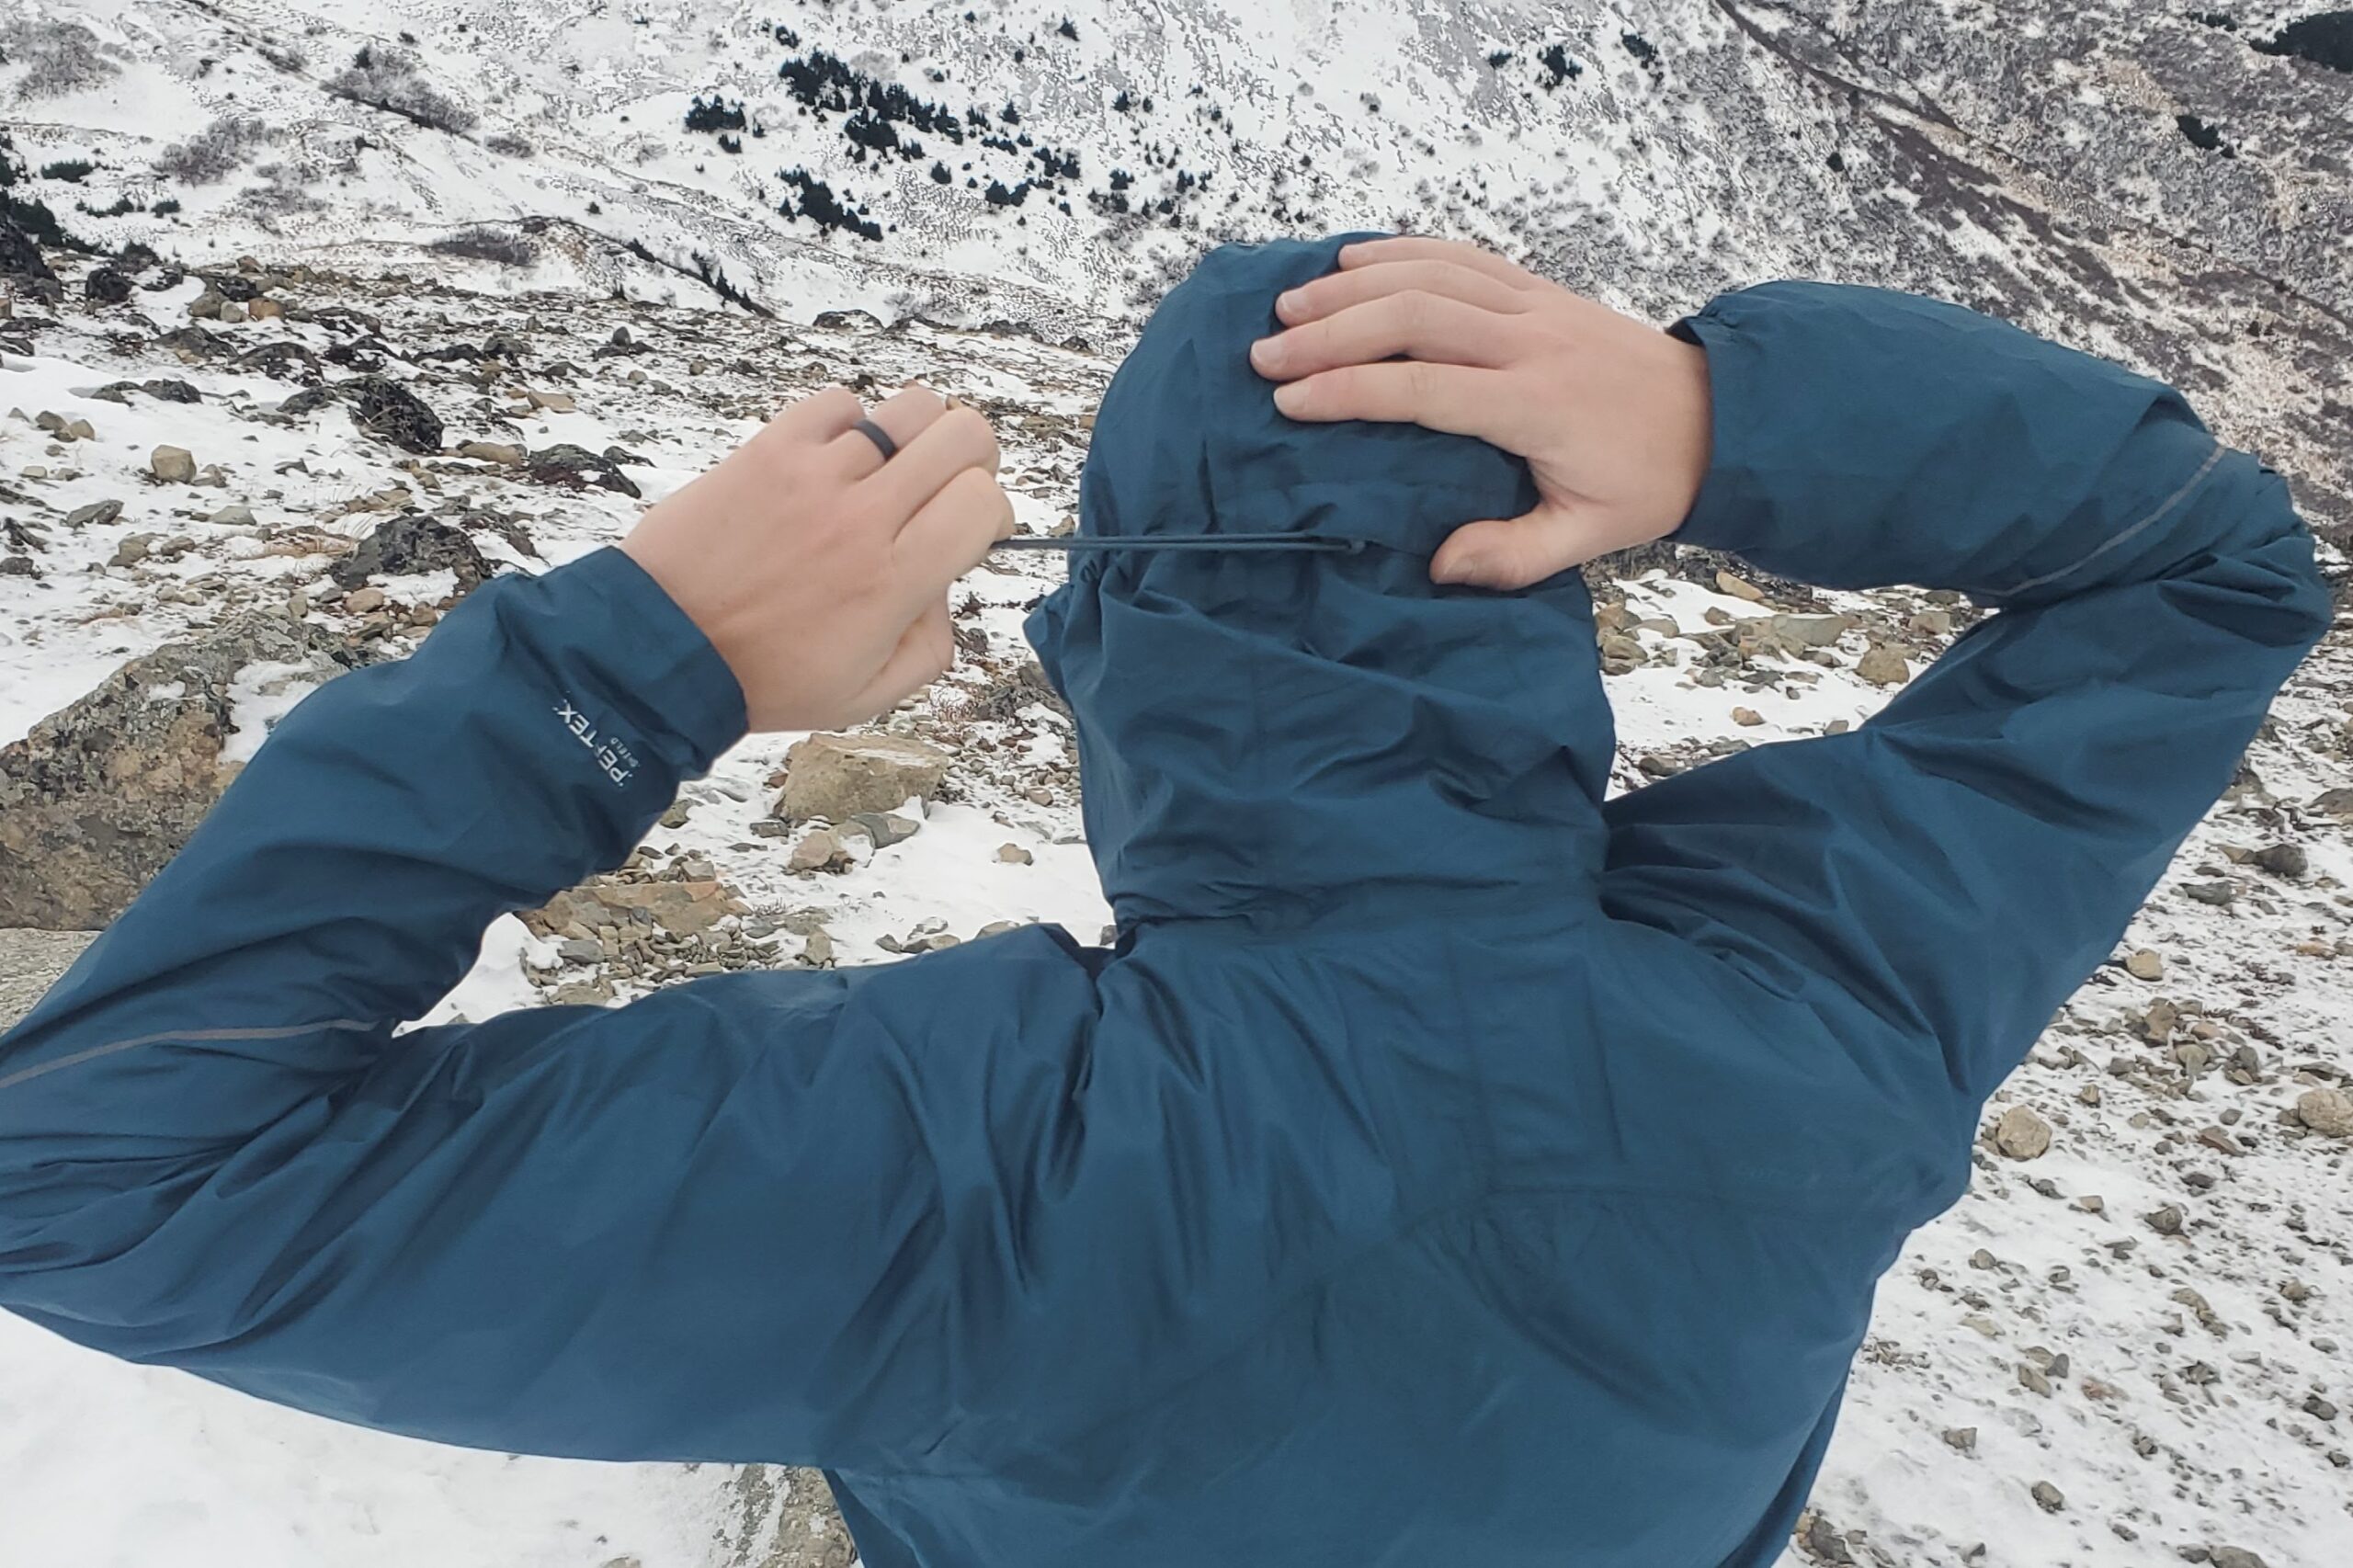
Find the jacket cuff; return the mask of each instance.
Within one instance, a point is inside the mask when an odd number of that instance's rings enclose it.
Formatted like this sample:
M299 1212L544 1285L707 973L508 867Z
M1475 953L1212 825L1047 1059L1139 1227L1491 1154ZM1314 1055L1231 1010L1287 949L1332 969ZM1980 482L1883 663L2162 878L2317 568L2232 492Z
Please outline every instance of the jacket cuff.
M1734 553L1768 543L1760 536L1771 520L1770 498L1746 460L1738 412L1749 406L1758 369L1756 352L1722 312L1726 297L1720 296L1694 314L1677 321L1667 329L1670 335L1704 350L1711 393L1711 443L1709 465L1691 509L1671 538L1677 542Z
M700 776L747 732L746 708L739 682L711 642L658 584L626 553L609 546L523 583L498 605L509 643L528 650L542 666L555 723L571 732L592 764L620 789L634 785L638 768L653 761L672 778L660 790L666 802L677 778Z

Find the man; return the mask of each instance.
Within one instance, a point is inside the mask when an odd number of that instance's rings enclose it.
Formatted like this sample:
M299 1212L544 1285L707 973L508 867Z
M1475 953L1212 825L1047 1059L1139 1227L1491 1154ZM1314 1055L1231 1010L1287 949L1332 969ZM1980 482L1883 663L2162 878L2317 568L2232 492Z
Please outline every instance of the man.
M485 923L620 861L690 778L746 730L849 723L922 685L949 659L945 588L1008 528L985 426L914 390L861 416L844 392L804 403L647 517L619 550L481 590L407 661L340 678L289 716L195 838L0 1050L0 1303L78 1341L347 1420L450 1442L575 1456L824 1464L870 1568L1761 1564L1774 1560L1808 1492L1882 1269L1964 1186L1981 1104L2119 935L2329 614L2282 483L2211 437L2171 391L1954 307L1876 290L1785 282L1728 295L1662 335L1468 248L1407 239L1223 250L1169 298L1105 398L1082 493L1090 551L1029 630L1078 722L1089 833L1120 932L1108 951L1036 927L888 967L712 977L616 1009L546 1008L395 1036L465 971ZM1611 734L1579 560L1670 532L1818 584L1949 585L1998 608L1857 733L1753 749L1605 803ZM1168 535L1272 533L1300 549L1165 549Z

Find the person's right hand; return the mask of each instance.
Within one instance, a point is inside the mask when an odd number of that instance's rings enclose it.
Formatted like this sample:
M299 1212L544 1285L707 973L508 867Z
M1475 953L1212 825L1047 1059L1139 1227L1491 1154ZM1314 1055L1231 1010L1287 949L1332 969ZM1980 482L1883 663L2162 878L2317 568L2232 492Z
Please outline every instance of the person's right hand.
M659 584L708 637L739 679L753 731L834 729L876 716L946 672L955 654L947 598L949 585L1013 529L1012 506L995 480L1000 450L985 418L915 385L880 404L870 415L901 449L887 463L873 440L853 427L867 413L853 392L834 387L783 412L714 468L649 510L620 546Z
M1665 537L1688 515L1709 466L1711 406L1704 350L1552 283L1478 247L1418 236L1350 244L1340 252L1340 270L1282 295L1276 307L1287 329L1254 347L1253 365L1279 385L1274 400L1284 414L1301 421L1365 420L1410 423L1486 440L1529 460L1541 499L1537 508L1521 518L1475 520L1453 532L1432 560L1434 580L1518 588L1605 553Z

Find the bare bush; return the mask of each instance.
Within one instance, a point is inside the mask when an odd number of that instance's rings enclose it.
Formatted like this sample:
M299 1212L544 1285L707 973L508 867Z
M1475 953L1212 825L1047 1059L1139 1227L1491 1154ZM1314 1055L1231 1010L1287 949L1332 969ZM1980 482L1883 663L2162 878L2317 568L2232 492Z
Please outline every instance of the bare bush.
M460 134L473 128L478 115L428 83L418 73L418 57L404 50L372 45L361 49L349 66L325 85L329 94L400 115L426 127Z
M530 157L536 151L534 144L520 134L509 131L494 132L484 138L482 144L489 151L511 157Z
M165 149L156 159L155 173L165 177L198 186L218 183L241 167L249 153L273 141L276 133L258 117L228 115L216 119L202 133Z
M105 56L97 36L81 24L50 20L15 20L0 26L0 60L23 67L25 74L17 85L16 96L20 102L56 97L100 85L117 74L119 68Z
M274 233L278 231L277 221L323 210L326 204L302 185L299 174L283 164L272 163L256 171L268 183L247 191L241 199L241 207Z
M307 53L298 45L272 40L266 40L257 46L257 51L266 61L281 71L290 74L299 74L307 68L309 62Z
M532 266L540 257L537 244L521 235L492 228L474 228L432 241L427 248L438 253L519 267Z

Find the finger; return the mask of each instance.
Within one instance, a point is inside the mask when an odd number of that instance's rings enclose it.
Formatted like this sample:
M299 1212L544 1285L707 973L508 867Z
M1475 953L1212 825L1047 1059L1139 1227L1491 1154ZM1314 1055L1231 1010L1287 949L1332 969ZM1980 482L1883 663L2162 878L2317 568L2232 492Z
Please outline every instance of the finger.
M901 450L898 455L860 483L892 532L902 529L930 500L966 470L995 475L1001 457L995 437L985 418L969 406L961 405L936 419Z
M1427 236L1403 236L1345 245L1339 254L1340 267L1347 270L1400 261L1417 260L1452 261L1508 283L1523 287L1539 279L1523 268L1491 251L1476 245Z
M995 543L1013 534L1015 523L1011 501L989 472L975 467L961 471L910 519L900 532L894 548L893 564L904 605L918 605L944 594L949 584L979 563Z
M1511 285L1483 272L1451 260L1422 259L1376 264L1328 274L1278 297L1278 318L1291 325L1324 317L1372 299L1410 290L1449 298L1493 311L1513 312L1528 308L1529 290Z
M880 426L902 451L946 413L947 403L941 394L919 383L913 383L861 415ZM855 480L867 478L882 467L886 460L881 447L857 427L855 420L829 443L846 472Z
M1360 420L1416 424L1434 430L1478 437L1525 456L1528 444L1527 416L1509 373L1496 370L1415 361L1402 361L1339 368L1278 386L1273 394L1279 409L1289 417L1307 422Z
M845 722L858 722L882 713L940 677L952 666L956 646L944 588L908 627L879 673L848 704L857 717Z
M1431 560L1430 575L1434 582L1464 584L1497 589L1521 588L1639 540L1618 537L1608 523L1565 505L1548 504L1520 517L1472 522L1454 530Z
M846 388L834 385L796 403L767 422L759 436L797 441L825 442L848 430L864 413L861 401Z
M1257 342L1252 348L1253 366L1269 379L1292 380L1345 366L1370 365L1404 355L1422 361L1494 369L1511 362L1525 341L1524 329L1509 316L1449 298L1411 290L1371 300Z

